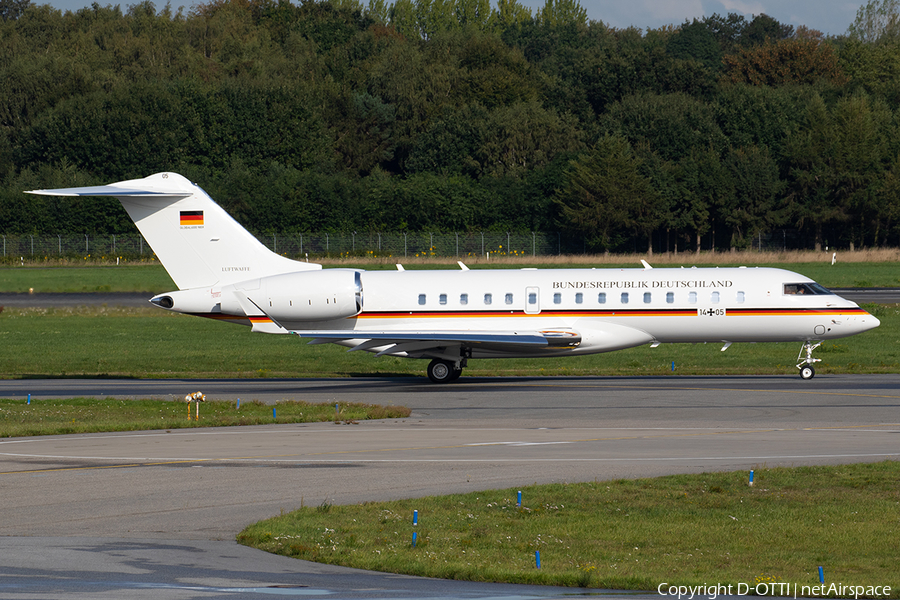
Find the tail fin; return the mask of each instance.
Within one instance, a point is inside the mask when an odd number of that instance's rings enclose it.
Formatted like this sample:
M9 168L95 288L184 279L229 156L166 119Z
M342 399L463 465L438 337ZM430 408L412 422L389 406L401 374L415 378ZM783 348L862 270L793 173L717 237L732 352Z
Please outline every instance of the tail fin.
M29 191L33 194L64 196L113 196L120 201L179 289L221 286L257 278L297 271L321 269L321 265L294 261L273 253L242 227L198 186L177 173L158 173L142 179L125 181L102 186Z

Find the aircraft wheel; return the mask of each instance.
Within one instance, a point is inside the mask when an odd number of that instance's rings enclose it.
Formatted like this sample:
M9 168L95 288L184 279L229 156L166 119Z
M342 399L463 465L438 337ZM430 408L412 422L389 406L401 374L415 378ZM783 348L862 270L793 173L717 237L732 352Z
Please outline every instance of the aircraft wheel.
M812 365L804 365L800 370L800 374L801 378L805 380L809 380L813 378L815 374L815 371Z
M453 363L449 361L435 359L432 360L427 369L427 373L430 380L435 383L447 383L452 381L459 375L454 376L457 370L454 367Z
M450 379L449 381L454 381L458 379L461 375L462 374L462 370L461 368L459 369L454 369Z

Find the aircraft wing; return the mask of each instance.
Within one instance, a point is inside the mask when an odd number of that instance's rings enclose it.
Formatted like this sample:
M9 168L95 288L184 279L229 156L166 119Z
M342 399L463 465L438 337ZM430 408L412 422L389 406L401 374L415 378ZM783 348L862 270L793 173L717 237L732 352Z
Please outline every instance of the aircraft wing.
M582 338L577 332L569 330L538 331L390 331L336 330L334 331L290 331L296 335L306 338L313 338L312 344L332 343L352 340L357 343L350 350L367 350L384 347L377 355L405 352L421 352L451 346L473 347L501 351L530 351L555 348L569 348L578 346Z

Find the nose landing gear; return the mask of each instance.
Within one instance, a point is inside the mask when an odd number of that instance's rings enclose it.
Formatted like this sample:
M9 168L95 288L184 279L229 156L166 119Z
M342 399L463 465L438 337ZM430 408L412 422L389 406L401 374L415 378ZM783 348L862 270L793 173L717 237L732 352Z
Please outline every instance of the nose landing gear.
M814 342L810 341L806 341L802 347L798 356L798 364L796 365L800 372L801 378L805 380L812 379L815 375L815 371L813 364L822 360L812 357L812 352L822 344L822 341Z

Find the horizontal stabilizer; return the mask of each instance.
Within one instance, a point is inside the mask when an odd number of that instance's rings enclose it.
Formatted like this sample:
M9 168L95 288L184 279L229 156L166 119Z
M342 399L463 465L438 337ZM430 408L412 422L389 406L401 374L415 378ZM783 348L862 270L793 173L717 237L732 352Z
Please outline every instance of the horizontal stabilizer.
M159 197L184 198L191 195L192 191L164 191L121 187L113 185L102 186L37 190L26 191L25 193L40 195L73 197L82 196L132 197Z

